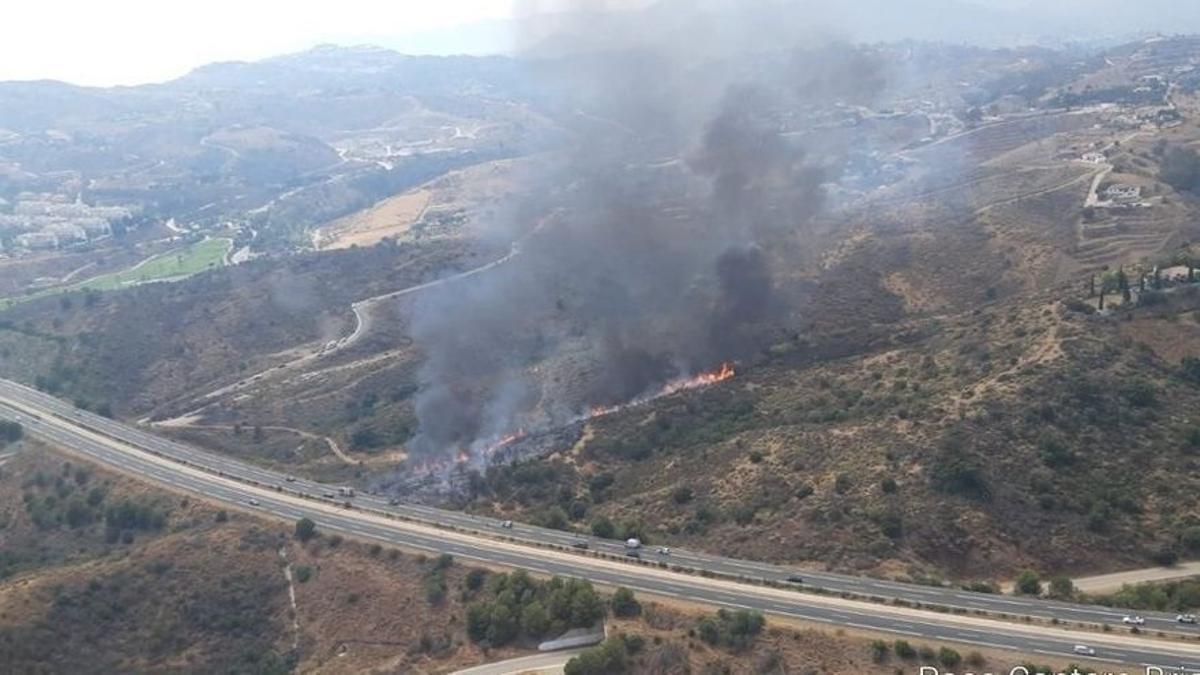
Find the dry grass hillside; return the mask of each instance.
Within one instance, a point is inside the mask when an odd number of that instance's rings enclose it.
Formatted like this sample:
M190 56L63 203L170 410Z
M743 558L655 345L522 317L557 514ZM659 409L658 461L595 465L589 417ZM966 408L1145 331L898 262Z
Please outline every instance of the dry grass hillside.
M1025 567L1069 573L1138 564L1169 550L1187 556L1177 539L1200 515L1192 468L1200 451L1200 383L1185 379L1177 351L1155 352L1165 325L1186 333L1200 302L1195 293L1176 293L1164 304L1108 318L1075 312L1054 301L1022 308L996 302L960 318L934 322L923 331L857 356L809 365L790 365L783 354L710 389L682 394L594 421L580 443L543 461L493 471L481 485L473 509L580 530L641 533L652 541L798 564L911 576L1003 577ZM1086 553L1099 547L1106 551L1102 561Z
M146 285L119 292L52 298L16 307L0 318L0 375L23 380L69 399L108 407L118 415L175 414L187 411L191 393L200 393L303 356L350 332L353 324L350 304L363 298L428 281L476 259L462 244L443 242L416 246L390 246L263 261L207 273L182 283Z
M322 533L304 545L291 536L291 525L214 507L162 491L55 454L43 446L27 442L22 453L0 471L0 669L6 672L447 672L485 659L484 652L463 635L464 600L458 593L468 569L453 564L437 578L445 592L434 600L429 589L437 560L353 542ZM149 523L115 527L107 511L126 502L150 509ZM520 650L494 650L489 658L506 658ZM293 609L288 585L296 595Z
M451 561L357 542L322 532L305 544L295 539L288 524L260 519L248 512L220 510L202 502L168 493L25 441L16 457L0 468L0 670L11 672L449 673L466 666L530 653L528 641L490 649L468 635L470 606L486 600L497 574ZM872 636L843 634L801 624L769 623L759 632L739 637L726 635L723 620L709 609L638 599L638 612L608 610L609 633L627 645L624 673L722 672L731 673L819 672L832 674L889 673L906 664L938 658L942 644L914 644L911 658ZM1011 655L962 653L974 664L1012 660ZM134 504L130 516L108 515L125 504Z

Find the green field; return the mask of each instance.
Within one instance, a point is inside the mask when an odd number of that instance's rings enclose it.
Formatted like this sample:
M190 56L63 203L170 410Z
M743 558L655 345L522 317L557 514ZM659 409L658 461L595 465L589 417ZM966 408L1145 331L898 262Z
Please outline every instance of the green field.
M5 307L26 301L55 294L87 290L116 290L143 283L179 280L223 265L226 256L232 247L232 241L224 238L204 240L145 260L131 268L91 278L65 287L53 288L26 296L9 298L2 301Z

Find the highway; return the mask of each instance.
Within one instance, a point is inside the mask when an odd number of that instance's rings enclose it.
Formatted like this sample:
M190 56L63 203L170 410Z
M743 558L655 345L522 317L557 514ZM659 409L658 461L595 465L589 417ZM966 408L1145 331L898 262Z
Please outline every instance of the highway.
M451 554L460 559L551 574L586 578L606 586L626 586L644 593L717 606L754 609L767 614L870 631L897 634L932 642L949 642L1078 660L1072 648L1082 643L1096 649L1096 659L1133 665L1157 665L1200 673L1200 644L1157 640L1118 631L1087 633L1007 621L975 615L931 612L670 571L654 565L638 565L545 547L551 545L566 547L584 537L520 525L505 530L498 521L415 505L389 505L384 498L357 496L351 510L319 495L337 489L302 480L286 481L286 476L217 456L149 434L137 428L81 411L57 399L0 379L0 417L22 422L29 433L100 462L173 488L291 521L306 516L325 530L414 550ZM828 590L901 599L935 605L945 604L1015 615L1056 617L1064 621L1100 621L1119 624L1122 612L1104 608L980 594L839 575L805 573L805 585ZM780 581L794 572L785 568L682 551L661 557L648 550L643 558L707 571ZM620 543L587 538L593 549L620 556L624 552ZM1177 627L1172 617L1146 615L1148 630L1159 624Z

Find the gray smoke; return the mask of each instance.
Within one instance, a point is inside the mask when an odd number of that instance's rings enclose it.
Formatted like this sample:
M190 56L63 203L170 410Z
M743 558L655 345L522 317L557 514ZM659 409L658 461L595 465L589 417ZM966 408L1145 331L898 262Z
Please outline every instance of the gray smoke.
M514 212L529 220L480 224L521 237L518 256L491 271L441 287L420 299L413 311L414 336L425 355L416 407L421 429L409 450L422 455L479 451L506 433L567 422L589 408L623 403L658 389L669 381L754 355L766 339L794 320L791 307L776 291L774 251L802 244L805 227L825 203L823 185L838 172L837 152L814 156L801 146L812 109L839 101L863 102L882 86L882 68L868 55L840 43L807 47L796 33L783 34L776 3L762 16L743 10L724 23L679 2L603 23L586 11L584 25L562 25L564 38L538 44L526 63L548 110L571 137L570 148L552 161L529 192L534 196ZM583 52L561 53L561 44L587 45Z

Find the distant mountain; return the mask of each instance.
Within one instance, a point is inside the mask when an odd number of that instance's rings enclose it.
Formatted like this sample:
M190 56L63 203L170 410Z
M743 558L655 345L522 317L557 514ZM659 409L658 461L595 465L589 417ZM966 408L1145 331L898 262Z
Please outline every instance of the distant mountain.
M506 57L413 57L379 47L321 47L255 62L229 62L206 65L170 82L132 87L90 88L55 82L0 82L0 196L10 197L24 191L70 190L74 180L88 186L84 197L140 204L148 214L215 223L254 214L263 221L258 230L275 229L278 242L292 242L292 230L339 216L455 168L517 153L528 143L535 146L549 127L531 108L529 89L519 63ZM287 205L275 200L288 194Z
M501 57L415 57L376 47L341 47L325 45L302 52L254 62L228 62L205 65L174 81L133 87L91 88L50 81L0 82L0 128L32 133L53 129L88 132L120 126L154 123L169 115L171 125L202 120L202 126L213 127L228 124L267 125L316 136L380 123L411 107L414 98L423 105L455 114L495 101L509 101L522 90L522 72L513 60Z

